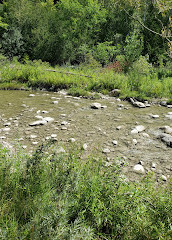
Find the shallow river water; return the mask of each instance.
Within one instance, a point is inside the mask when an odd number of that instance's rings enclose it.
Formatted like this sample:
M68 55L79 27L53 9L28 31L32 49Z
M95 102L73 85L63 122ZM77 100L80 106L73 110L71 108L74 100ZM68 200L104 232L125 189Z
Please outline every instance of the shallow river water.
M129 163L125 171L130 178L134 177L133 166L139 163L144 166L145 172L154 171L159 179L163 174L167 179L171 176L172 170L172 149L164 144L157 136L161 132L160 128L164 126L172 127L172 120L166 116L171 109L157 105L152 105L146 108L135 108L130 103L111 97L104 96L102 99L94 100L72 97L67 95L63 91L56 93L46 92L40 91L36 92L22 91L0 91L0 141L9 143L12 145L19 141L21 147L30 152L38 146L43 141L49 138L54 138L64 144L68 143L70 140L81 145L85 144L86 152L89 153L96 151L106 157L109 164L115 159L124 159ZM30 126L34 121L38 121L46 117L54 118L44 125ZM131 130L139 125L143 125L146 129L139 133L132 134ZM90 107L93 102L97 102L106 107L99 109L93 109ZM158 115L155 119L152 115Z

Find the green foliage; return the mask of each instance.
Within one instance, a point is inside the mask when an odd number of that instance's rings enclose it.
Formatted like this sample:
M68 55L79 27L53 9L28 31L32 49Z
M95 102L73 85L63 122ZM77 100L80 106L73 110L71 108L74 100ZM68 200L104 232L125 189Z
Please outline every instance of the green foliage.
M102 43L98 43L97 46L93 47L93 54L94 58L104 66L105 65L106 65L114 60L116 55L119 55L121 51L121 46L118 44L117 46L113 46L112 43L113 42L104 42Z
M85 160L82 159L82 151L79 147L73 146L66 148L66 153L61 154L57 154L56 150L58 147L49 142L39 147L31 157L28 156L22 152L15 154L5 149L0 148L0 204L1 208L0 215L0 225L1 229L0 234L1 239L50 239L54 240L59 239L122 239L169 239L172 237L171 226L172 217L171 213L172 209L172 199L170 182L166 187L161 186L155 187L154 176L149 176L137 183L127 182L121 172L123 168L116 161L110 166L106 167L105 160L92 157Z
M2 43L1 41L3 53L11 59L15 56L18 56L16 57L21 58L23 55L25 51L23 38L21 33L20 30L14 28L10 29L2 35Z
M161 68L156 69L149 63L146 58L141 56L138 60L134 62L127 74L122 72L118 73L113 71L113 68L101 68L101 65L89 54L88 54L84 63L77 67L71 68L68 66L51 68L48 63L40 61L33 61L26 60L26 64L22 64L15 60L11 62L2 59L2 63L0 69L1 73L0 86L1 89L22 89L22 85L25 88L42 89L46 89L50 91L57 91L61 89L67 89L71 95L78 96L93 97L90 92L96 92L106 94L116 88L121 90L120 95L121 98L130 97L141 97L142 99L151 97L162 98L160 97L172 98L172 78L167 75L172 73L171 72L167 65L163 71L164 75L159 78L159 73ZM125 69L125 56L119 55L117 57L121 67L123 63Z
M128 35L127 36L125 42L126 42L126 46L124 48L125 55L127 60L130 64L138 59L142 52L143 48L143 39L136 31L134 32L133 32Z

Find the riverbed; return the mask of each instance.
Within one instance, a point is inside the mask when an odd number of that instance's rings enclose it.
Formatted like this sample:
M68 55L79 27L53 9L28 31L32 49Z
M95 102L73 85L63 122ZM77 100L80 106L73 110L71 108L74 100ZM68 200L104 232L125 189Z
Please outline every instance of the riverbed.
M57 92L35 91L4 91L0 90L0 141L3 143L9 143L12 147L18 145L21 149L25 149L28 153L32 153L41 143L46 141L51 138L62 145L71 144L77 144L83 148L87 155L95 153L105 158L108 166L115 160L128 162L123 172L132 179L138 174L146 174L149 172L155 172L157 179L163 178L165 182L171 176L172 170L172 149L159 139L158 135L162 132L161 128L164 126L172 127L172 118L169 118L170 109L157 104L144 108L136 108L126 101L122 101L117 98L102 95L101 99L93 100L70 96L64 91ZM138 164L143 167L144 172L132 170ZM94 102L101 104L100 108L96 109L91 107ZM138 126L145 127L140 131L133 131ZM32 124L41 120L43 124ZM44 122L45 118L48 121Z

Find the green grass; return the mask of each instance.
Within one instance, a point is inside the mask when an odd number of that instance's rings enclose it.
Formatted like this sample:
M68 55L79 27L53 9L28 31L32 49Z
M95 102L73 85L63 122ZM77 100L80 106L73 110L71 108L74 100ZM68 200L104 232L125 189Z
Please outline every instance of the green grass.
M52 240L65 239L76 240L127 239L153 240L164 239L172 239L172 190L170 182L164 186L160 183L158 188L155 184L154 175L147 176L139 182L134 183L126 181L121 173L122 167L115 160L112 166L106 167L105 160L91 157L86 160L82 160L82 150L78 147L72 145L66 149L66 153L58 154L56 150L57 146L50 142L39 147L31 157L27 156L24 152L11 153L7 150L0 148L0 239L12 239Z
M45 89L51 91L57 91L61 89L66 89L71 95L78 96L84 96L88 97L92 96L91 92L96 92L106 94L116 88L121 89L120 98L133 97L137 97L142 99L157 98L172 98L172 81L171 72L169 68L161 70L162 69L156 69L152 67L153 70L149 71L149 68L147 71L139 70L141 66L133 67L126 74L122 73L117 73L112 70L100 68L101 67L93 69L88 66L77 66L74 68L70 68L66 66L53 68L48 65L48 63L44 63L40 61L29 61L23 65L17 61L9 63L8 61L0 65L0 89L20 89L23 84L26 88L41 89ZM56 71L57 72L47 71L47 69Z

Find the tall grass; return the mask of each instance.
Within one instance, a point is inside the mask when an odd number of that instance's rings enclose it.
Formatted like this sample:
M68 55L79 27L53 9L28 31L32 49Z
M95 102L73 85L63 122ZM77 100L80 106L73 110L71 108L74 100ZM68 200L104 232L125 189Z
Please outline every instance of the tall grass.
M73 146L66 148L66 153L61 154L57 154L56 146L49 142L49 143L40 146L31 157L28 156L22 152L16 154L12 154L7 150L0 148L0 239L29 239L36 240L44 239L59 240L68 239L73 240L86 239L90 240L111 239L158 239L172 239L172 189L170 183L165 186L156 187L154 176L149 176L139 182L133 183L125 180L121 173L122 167L115 160L112 166L106 167L105 160L91 157L86 160L82 160L82 151L79 147Z
M56 91L62 89L67 89L69 93L76 96L83 95L88 97L90 92L99 92L107 94L114 89L117 88L121 90L120 97L123 98L128 97L151 98L172 98L172 80L170 68L164 68L164 70L154 68L147 63L144 65L145 69L142 69L142 63L146 61L142 58L138 63L134 65L127 74L114 72L113 69L98 68L94 69L88 67L78 66L73 68L65 67L58 67L52 68L46 63L39 61L29 61L24 64L15 61L11 63L7 61L0 66L1 75L0 82L0 89L20 89L23 84L25 88L42 89L46 89L52 91ZM46 70L55 70L55 72Z

